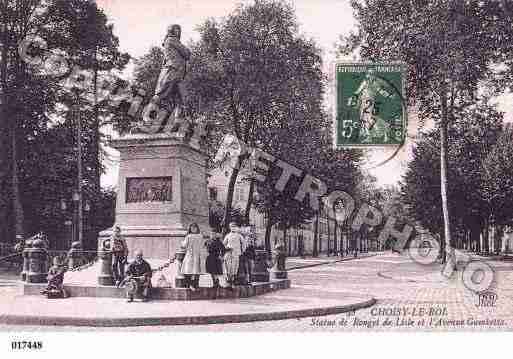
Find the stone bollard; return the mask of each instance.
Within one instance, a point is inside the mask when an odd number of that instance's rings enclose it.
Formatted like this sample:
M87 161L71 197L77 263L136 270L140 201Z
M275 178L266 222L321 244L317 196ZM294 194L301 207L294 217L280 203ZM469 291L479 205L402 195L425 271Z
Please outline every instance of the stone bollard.
M179 247L175 253L176 257L177 268L176 272L175 281L175 288L187 288L187 284L188 284L185 277L182 272L182 267L183 261L185 257L186 252L184 248L183 247Z
M255 250L255 255L254 266L252 274L252 282L268 282L270 279L267 263L267 258L268 256L266 250Z
M273 266L270 272L271 279L287 279L286 262L286 252L285 248L282 244L278 244L273 251Z
M98 256L100 264L100 273L98 277L98 281L99 285L110 286L114 285L114 282L112 272L112 253L110 249L110 240L107 239L102 242L98 251Z
M28 251L32 246L32 240L28 240L25 242L25 246L22 252L23 263L21 275L21 280L26 282L27 278L27 274L29 271L29 259L28 255L29 251Z
M26 281L29 283L46 283L47 279L48 257L48 253L44 241L40 239L37 239L32 242L31 248L27 249L28 265L28 272L26 272Z
M80 242L76 241L71 244L71 248L68 253L68 267L69 269L73 269L79 266L80 264L80 257L82 253L82 250Z

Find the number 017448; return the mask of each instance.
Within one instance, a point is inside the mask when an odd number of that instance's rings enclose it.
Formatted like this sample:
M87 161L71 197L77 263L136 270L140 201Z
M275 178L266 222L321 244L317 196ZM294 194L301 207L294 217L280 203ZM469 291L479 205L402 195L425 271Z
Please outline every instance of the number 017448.
M12 341L11 344L11 349L14 350L38 350L43 348L43 344L42 341Z

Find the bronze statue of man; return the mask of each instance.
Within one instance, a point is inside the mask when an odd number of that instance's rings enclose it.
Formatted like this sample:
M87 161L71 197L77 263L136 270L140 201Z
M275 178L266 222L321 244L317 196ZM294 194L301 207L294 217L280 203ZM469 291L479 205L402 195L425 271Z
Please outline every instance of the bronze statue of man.
M164 63L161 70L153 99L156 103L164 106L168 105L177 108L183 107L186 94L182 82L185 77L187 70L187 62L191 55L191 51L180 42L181 34L181 26L174 24L168 27L168 31L163 43L164 51Z

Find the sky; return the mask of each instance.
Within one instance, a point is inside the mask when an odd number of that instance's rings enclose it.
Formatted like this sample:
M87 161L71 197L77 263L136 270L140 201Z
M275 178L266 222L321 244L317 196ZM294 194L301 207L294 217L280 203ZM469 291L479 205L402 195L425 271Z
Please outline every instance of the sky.
M121 50L127 52L134 57L139 57L147 53L150 48L161 43L169 25L175 23L182 25L182 42L186 43L191 40L198 40L199 35L195 28L210 17L219 19L233 11L238 3L252 3L253 0L106 0L97 0L97 4L103 9L114 26L114 34L119 37ZM313 38L323 51L323 58L326 71L334 69L332 65L335 59L335 45L340 35L346 35L357 26L349 0L295 0L293 2L300 27L300 32L309 38ZM369 171L372 175L376 176L380 185L396 184L401 178L411 154L413 140L410 138L396 156L385 164ZM118 169L115 150L110 151L112 159L106 162L106 172L102 177L102 186L116 186ZM509 95L498 100L500 110L506 112L507 121L513 121L513 96ZM392 152L388 150L374 150L368 152L370 163L378 163L389 158ZM417 122L414 115L409 114L408 134L412 137L417 133Z

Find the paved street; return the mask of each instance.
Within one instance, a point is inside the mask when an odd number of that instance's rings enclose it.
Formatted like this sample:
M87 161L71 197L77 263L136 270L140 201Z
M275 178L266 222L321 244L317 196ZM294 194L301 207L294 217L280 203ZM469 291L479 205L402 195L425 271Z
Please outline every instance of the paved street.
M296 285L310 289L310 294L322 302L327 292L337 292L367 294L379 300L375 306L357 311L353 314L343 314L320 317L234 324L222 324L195 326L175 326L172 330L189 331L201 330L250 331L364 331L369 329L382 331L399 330L511 330L513 326L513 285L512 262L489 261L497 275L497 281L494 291L499 297L493 307L477 307L478 297L467 289L456 275L452 280L445 280L437 273L438 269L431 266L424 266L413 263L407 257L387 252L373 257L294 270L290 272L290 277ZM87 327L53 327L49 328L18 326L1 326L0 330L67 330L88 331ZM150 331L166 330L171 327L149 326L147 327L121 328L117 330ZM11 286L0 286L0 295L9 295L16 289ZM115 330L116 328L95 329L94 330Z

